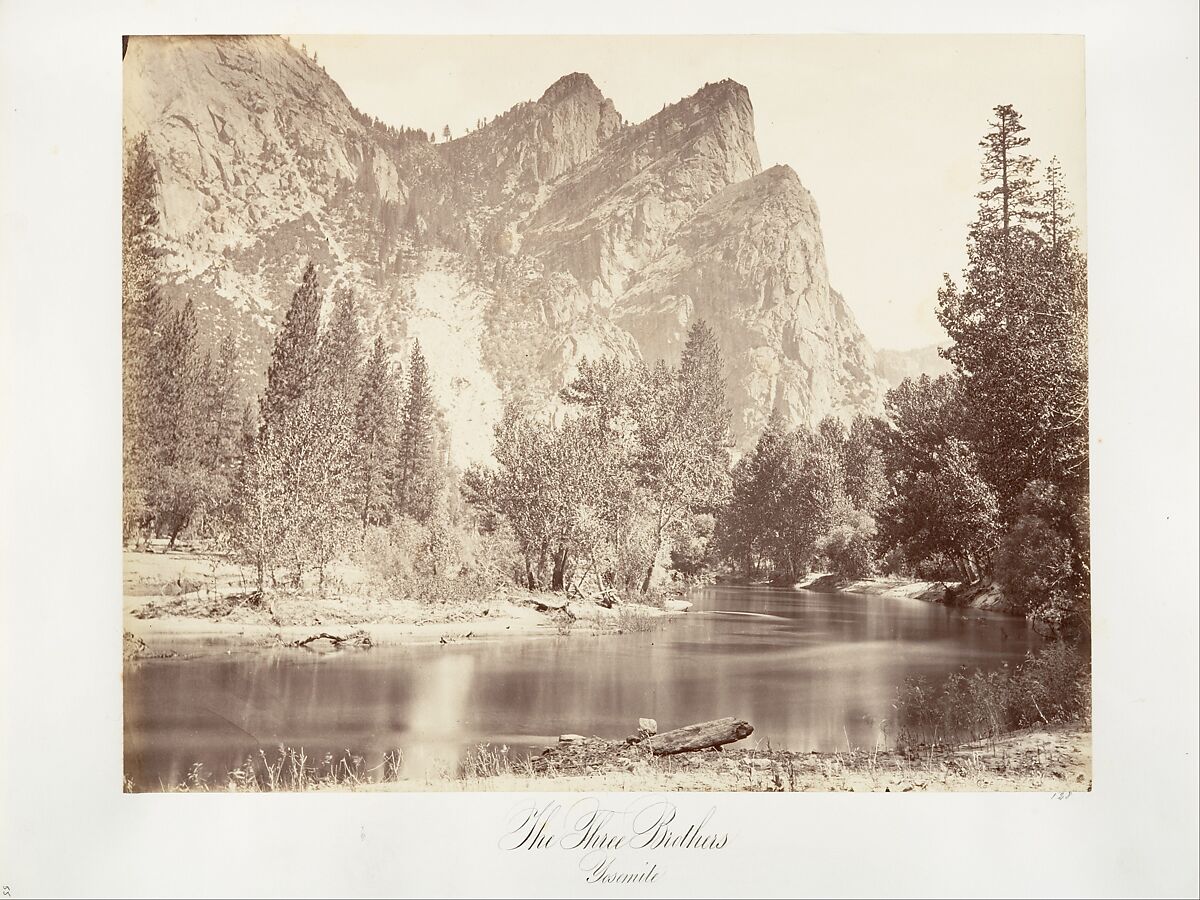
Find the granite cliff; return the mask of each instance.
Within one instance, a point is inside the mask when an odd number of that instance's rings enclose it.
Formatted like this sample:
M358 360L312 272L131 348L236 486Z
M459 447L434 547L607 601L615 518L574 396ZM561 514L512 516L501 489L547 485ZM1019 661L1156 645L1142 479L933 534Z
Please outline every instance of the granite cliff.
M464 136L435 143L425 131L387 126L360 112L316 62L281 38L131 38L125 64L125 140L146 134L161 173L159 241L165 284L176 296L192 296L208 335L234 334L243 353L247 393L259 389L271 341L305 261L313 260L328 291L354 290L367 334L384 333L400 359L418 338L430 360L459 463L488 456L492 427L506 398L547 409L582 358L614 353L628 360L677 360L689 323L703 317L717 330L727 362L738 449L749 447L772 409L778 406L793 423L878 411L885 386L872 351L846 302L830 285L817 204L790 167L761 170L749 93L732 80L711 83L641 123L628 124L587 74L573 73Z

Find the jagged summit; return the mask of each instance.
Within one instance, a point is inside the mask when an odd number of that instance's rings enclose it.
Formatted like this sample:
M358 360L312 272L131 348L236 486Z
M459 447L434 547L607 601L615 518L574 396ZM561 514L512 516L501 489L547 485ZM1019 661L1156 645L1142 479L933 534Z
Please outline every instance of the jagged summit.
M600 90L590 76L584 73L574 72L561 77L549 86L538 101L540 103L554 103L573 93L582 92L599 94Z
M242 352L247 396L259 390L274 329L282 319L303 265L311 259L328 289L353 288L363 313L363 333L383 335L400 357L419 339L431 363L458 463L484 458L506 399L548 411L584 356L676 361L690 323L702 317L716 329L727 361L735 437L743 450L752 443L774 405L796 423L879 409L883 392L871 349L828 279L817 204L790 166L761 167L749 90L731 79L712 82L639 123L627 125L590 76L576 71L557 79L537 101L526 101L452 141L431 143L423 130L390 128L357 110L331 77L304 52L277 38L193 38L132 40L125 61L126 137L145 132L160 169L160 240L165 285L174 297L191 296L209 341L232 333Z
M726 78L715 82L708 83L701 87L692 97L703 99L710 99L723 96L730 96L749 100L749 91L746 86L730 78Z
M803 186L799 176L791 166L786 164L777 164L761 172L762 178L781 184L793 184L798 187L803 188Z

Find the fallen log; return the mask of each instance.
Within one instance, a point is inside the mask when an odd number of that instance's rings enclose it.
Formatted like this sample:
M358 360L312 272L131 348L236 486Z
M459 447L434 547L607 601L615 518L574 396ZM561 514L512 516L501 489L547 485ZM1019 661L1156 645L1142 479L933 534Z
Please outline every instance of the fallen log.
M748 722L731 717L691 725L645 738L654 755L669 755L718 747L741 740L751 735L754 729Z
M373 646L369 634L361 629L344 636L339 636L324 632L312 635L302 640L293 641L289 646L300 648L319 640L328 640L336 647L346 643L356 646L365 647Z

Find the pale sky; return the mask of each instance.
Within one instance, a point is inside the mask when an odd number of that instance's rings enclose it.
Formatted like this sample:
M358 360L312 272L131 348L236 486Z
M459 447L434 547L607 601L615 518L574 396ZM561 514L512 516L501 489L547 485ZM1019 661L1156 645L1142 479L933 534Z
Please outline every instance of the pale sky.
M820 211L832 283L845 297L874 347L905 349L945 340L933 312L943 271L957 276L965 261L964 230L974 216L982 138L994 105L1011 102L1023 116L1032 154L1043 161L1059 156L1082 231L1085 208L1084 41L1072 36L819 36L534 36L530 37L412 36L394 37L292 36L293 44L305 44L358 108L390 124L438 132L448 123L455 136L521 101L535 99L562 74L587 72L625 118L636 123L710 82L731 78L747 86L755 111L756 135L763 165L789 164L813 194Z

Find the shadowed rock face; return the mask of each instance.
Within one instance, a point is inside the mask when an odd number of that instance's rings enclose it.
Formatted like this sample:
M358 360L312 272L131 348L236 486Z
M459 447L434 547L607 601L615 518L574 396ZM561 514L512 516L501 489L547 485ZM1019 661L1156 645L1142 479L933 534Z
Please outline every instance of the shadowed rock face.
M357 293L367 334L383 333L400 359L418 338L430 359L460 462L487 457L493 425L506 397L546 410L584 356L676 361L690 322L703 317L717 329L727 361L738 448L749 447L774 405L796 423L878 409L883 388L871 350L843 300L829 285L817 206L790 167L761 171L749 92L731 80L710 84L640 124L628 125L589 77L575 72L556 81L538 100L522 103L455 141L432 143L424 132L388 130L358 112L320 66L280 38L132 38L125 61L125 139L146 133L161 170L159 243L169 291L192 297L211 336L234 333L244 356L246 394L259 390L274 328L280 323L304 261L315 260L325 286Z

